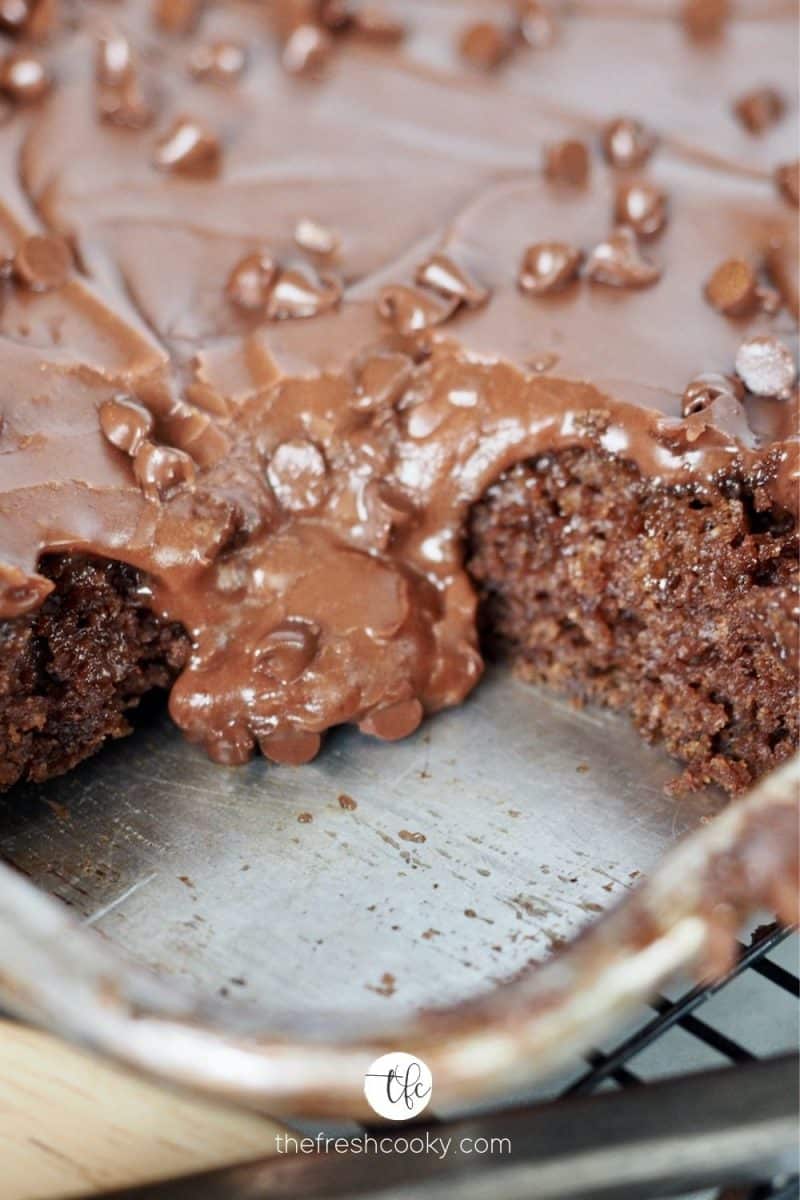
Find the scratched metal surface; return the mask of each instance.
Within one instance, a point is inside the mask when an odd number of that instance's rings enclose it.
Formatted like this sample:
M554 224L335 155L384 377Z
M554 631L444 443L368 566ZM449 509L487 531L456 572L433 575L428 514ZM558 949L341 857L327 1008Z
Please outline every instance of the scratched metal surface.
M461 709L434 717L411 740L382 745L347 729L333 735L316 763L299 769L270 767L261 760L234 771L213 766L161 716L62 780L15 791L0 807L0 853L133 958L184 984L246 1024L288 1026L299 1016L380 1019L471 996L513 976L576 932L650 870L674 840L720 808L721 798L713 792L675 802L661 790L676 768L661 751L644 746L625 721L597 711L580 712L496 669Z

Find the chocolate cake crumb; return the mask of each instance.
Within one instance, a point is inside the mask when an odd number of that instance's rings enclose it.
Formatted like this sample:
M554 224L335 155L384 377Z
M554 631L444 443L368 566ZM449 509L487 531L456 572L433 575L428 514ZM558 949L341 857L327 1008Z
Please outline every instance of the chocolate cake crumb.
M0 0L0 28L24 41L0 61L0 131L5 139L7 228L0 235L3 377L0 398L0 788L61 771L125 729L124 710L153 685L172 682L171 717L213 760L233 766L260 749L273 763L301 765L318 753L327 729L345 722L383 740L411 735L423 718L463 700L483 670L462 546L471 505L472 557L490 635L510 646L528 673L624 709L689 762L689 771L734 789L781 756L795 737L789 578L797 499L796 220L798 162L789 162L793 113L762 143L741 131L773 117L790 90L789 14L765 14L756 31L729 0L681 0L658 13L590 14L534 0L467 17L459 6L407 1L402 19L344 0L306 0L228 7L223 30L200 0L117 0L113 23L100 0L60 14L45 45L30 47L55 21L51 0ZM755 33L770 79L751 76ZM640 69L658 43L659 66L642 89ZM685 45L675 22L681 12L689 35L714 45ZM647 247L670 224L655 263Z
M787 513L764 507L756 481L730 477L711 493L667 487L599 450L571 449L530 460L509 470L473 509L469 525L468 566L480 593L483 638L488 652L508 656L522 677L547 684L576 698L628 712L646 739L661 742L687 766L675 788L686 791L712 782L736 794L798 747L793 609L797 585L796 523ZM180 627L159 621L141 602L141 575L127 565L65 554L44 559L39 570L55 587L37 612L0 623L0 791L24 780L38 781L64 772L114 738L131 731L124 714L149 690L170 686L186 660L190 643Z
M522 678L544 682L582 701L593 701L629 713L640 732L650 741L660 741L687 766L675 790L689 790L711 782L734 794L789 756L798 745L796 690L796 636L792 614L797 591L797 534L794 520L785 512L764 507L756 481L732 476L710 491L682 491L643 477L634 466L595 450L569 450L527 461L508 472L473 510L469 533L469 568L481 594L483 637L493 651L508 654Z
M131 730L124 714L148 691L169 686L186 660L190 642L179 626L159 621L141 601L141 574L123 564L67 555L50 557L41 564L39 572L53 582L54 589L35 613L0 622L0 792L18 781L39 781L64 772L98 750L107 739L123 736Z

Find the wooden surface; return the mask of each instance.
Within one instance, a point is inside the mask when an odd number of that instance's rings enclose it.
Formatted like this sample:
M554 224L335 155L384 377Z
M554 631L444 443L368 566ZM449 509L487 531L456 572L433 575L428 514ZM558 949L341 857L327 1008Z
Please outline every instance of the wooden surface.
M0 1200L44 1200L48 1198L94 1195L111 1187L178 1175L193 1170L254 1158L272 1152L278 1124L252 1114L191 1099L141 1080L45 1034L0 1019Z

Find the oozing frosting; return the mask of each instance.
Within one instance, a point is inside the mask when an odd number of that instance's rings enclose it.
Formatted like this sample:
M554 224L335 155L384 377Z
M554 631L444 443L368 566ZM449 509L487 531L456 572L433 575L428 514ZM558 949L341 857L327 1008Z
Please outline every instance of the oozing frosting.
M507 5L429 0L361 11L336 3L85 3L42 18L43 0L8 35L0 148L0 252L6 258L0 326L0 618L31 612L49 589L35 567L43 552L74 550L120 558L146 571L143 600L190 631L194 650L169 700L174 720L221 762L243 761L257 745L273 760L300 763L316 754L325 729L348 720L385 739L411 733L424 713L460 701L480 675L473 590L462 564L466 511L504 470L525 457L574 445L599 446L671 485L702 490L729 476L755 479L777 507L796 511L796 211L791 198L797 100L794 5L745 3L717 27L700 5Z

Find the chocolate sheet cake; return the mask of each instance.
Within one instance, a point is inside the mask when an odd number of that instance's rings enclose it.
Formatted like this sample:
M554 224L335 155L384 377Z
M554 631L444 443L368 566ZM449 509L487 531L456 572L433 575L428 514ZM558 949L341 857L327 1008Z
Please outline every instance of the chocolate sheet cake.
M345 0L98 2L0 1L0 289L0 788L59 773L127 729L124 712L151 688L169 686L172 719L219 763L241 763L259 749L273 762L302 764L317 753L326 730L345 721L389 740L412 733L426 713L460 702L481 677L482 647L504 652L524 676L623 710L686 764L678 787L713 781L737 792L796 748L797 408L797 21L794 3L779 0L550 3L429 0L366 7Z

